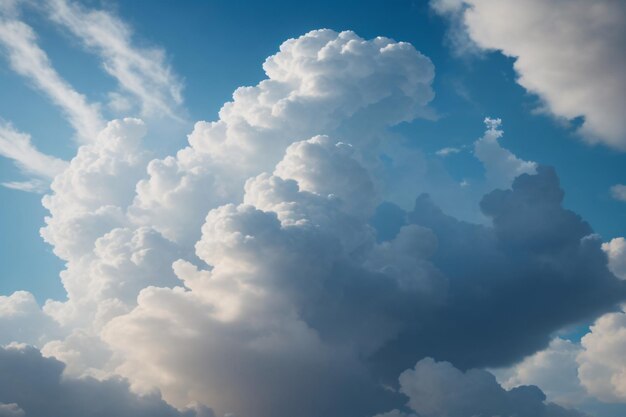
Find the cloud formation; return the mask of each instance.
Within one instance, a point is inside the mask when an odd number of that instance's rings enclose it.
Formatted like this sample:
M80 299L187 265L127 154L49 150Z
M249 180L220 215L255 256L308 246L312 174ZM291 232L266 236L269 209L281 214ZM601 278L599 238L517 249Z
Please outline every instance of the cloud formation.
M363 39L353 33L318 30L287 41L263 63L267 78L254 86L238 88L214 122L198 122L189 136L189 145L170 157L153 160L142 143L147 123L131 118L112 121L57 174L43 203L50 213L40 233L66 265L61 277L68 299L47 301L40 311L26 292L1 299L0 326L10 330L6 340L36 344L44 354L65 362L64 374L70 387L88 385L86 396L102 388L169 413L178 413L158 397L136 397L127 390L147 395L158 390L166 402L181 409L200 402L221 414L233 413L240 417L324 416L363 417L399 408L405 401L394 389L399 374L427 356L447 361L460 369L511 364L547 345L553 332L576 321L598 317L626 299L626 284L609 271L605 253L589 225L562 205L563 194L555 171L518 158L497 143L502 134L497 119L487 119L487 132L475 145L475 154L485 167L487 194L479 205L488 224L469 224L445 213L426 195L421 195L409 212L387 200L399 183L404 194L425 191L430 167L427 157L407 146L389 131L396 124L431 115L433 64L410 45L385 38ZM401 382L409 397L422 395L411 383L411 373L429 371L456 390L478 382L477 395L494 395L492 402L443 401L428 409L412 408L427 417L453 412L542 413L545 417L577 415L545 403L543 394L534 388L505 391L485 371L460 372L450 365L424 361ZM0 400L10 412L29 412L29 402L16 394ZM51 363L61 373L59 362L39 357L39 368ZM59 399L84 388L61 388ZM14 330L27 325L35 334ZM111 380L122 375L129 383Z
M493 375L486 371L478 370L460 371L447 362L439 362L426 358L417 363L414 368L406 371L400 375L400 389L409 399L407 406L421 417L464 417L487 416L544 417L585 417L586 415L574 410L568 410L554 404L545 402L545 396L537 386L521 386L507 391L500 386ZM376 417L412 417L399 411L394 412Z
M7 347L0 347L0 417L22 417L29 416L52 417L61 415L69 417L115 416L124 417L213 417L211 410L203 407L193 410L179 411L164 402L156 392L142 397L129 392L128 384L119 378L102 381L89 378L75 379L62 377L64 364L54 359L44 358L35 348L15 345Z
M530 92L538 95L545 106L545 110L557 117L571 120L581 117L585 118L579 131L588 142L601 143L626 151L626 122L623 117L623 110L626 106L626 77L621 69L626 65L626 59L622 51L626 36L626 6L622 1L608 0L589 2L585 0L562 0L546 2L539 0L522 1L510 0L503 1L485 0L431 0L431 6L435 11L451 19L453 43L457 49L472 52L478 50L497 50L515 59L514 67L519 77L517 82Z

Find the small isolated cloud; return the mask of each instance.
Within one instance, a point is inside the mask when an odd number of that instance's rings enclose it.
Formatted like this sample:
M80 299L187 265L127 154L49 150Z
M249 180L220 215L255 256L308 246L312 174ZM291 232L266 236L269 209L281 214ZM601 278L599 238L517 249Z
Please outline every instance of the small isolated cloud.
M460 153L463 149L459 147L445 147L435 152L435 154L439 156L444 157L454 154Z
M626 2L610 0L589 1L585 0L529 1L507 0L500 1L484 0L431 0L431 5L436 12L449 17L452 23L451 36L455 48L462 51L497 50L515 59L514 67L519 76L518 83L542 99L547 111L559 118L574 119L580 116L585 118L579 132L591 143L601 143L626 151L626 120L623 115L626 104L626 73L622 70L626 65L626 54L622 53L626 37Z
M499 140L503 135L501 128L501 119L485 118L484 122L486 126L485 135L474 143L474 155L482 162L485 169L486 179L489 185L494 188L507 188L515 178L522 174L527 173L532 174L536 172L537 164L531 161L525 161L517 157L510 151L504 148L500 145Z
M611 196L615 199L619 201L625 201L626 203L626 185L621 184L618 184L614 185L610 188Z

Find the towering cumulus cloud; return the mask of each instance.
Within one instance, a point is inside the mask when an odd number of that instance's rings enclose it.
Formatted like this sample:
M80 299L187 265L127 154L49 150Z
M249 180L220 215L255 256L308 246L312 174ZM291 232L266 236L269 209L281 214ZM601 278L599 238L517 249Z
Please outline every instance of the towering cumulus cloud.
M185 148L164 159L152 159L141 143L147 129L143 121L129 118L111 122L57 174L43 203L50 213L41 234L67 266L61 275L68 299L48 302L40 310L27 292L0 298L0 329L8 329L1 341L33 343L42 351L13 344L0 352L0 381L17 380L15 387L0 392L0 415L92 415L77 398L86 398L110 415L281 417L345 417L398 416L415 411L421 417L495 415L569 417L580 415L548 403L538 387L504 390L487 371L467 369L510 364L546 346L552 333L573 322L594 318L612 309L626 297L626 284L608 270L606 254L587 223L562 206L563 193L554 170L520 159L499 145L499 121L489 118L486 135L476 143L476 155L493 175L484 182L491 185L479 208L490 224L476 225L448 216L424 193L409 212L387 200L397 182L423 184L416 154L389 131L396 124L431 115L433 64L410 45L383 38L364 40L353 33L318 30L287 41L263 64L267 78L255 86L238 88L215 122L197 122ZM414 186L405 192L415 193L428 188ZM19 384L34 386L27 396Z

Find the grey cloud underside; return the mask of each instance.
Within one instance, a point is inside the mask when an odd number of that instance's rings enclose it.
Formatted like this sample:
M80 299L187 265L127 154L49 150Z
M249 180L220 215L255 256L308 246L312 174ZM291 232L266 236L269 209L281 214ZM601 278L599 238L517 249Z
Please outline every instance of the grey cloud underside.
M476 369L463 372L455 368L449 362L436 362L429 358L417 362L415 367L402 373L400 377L400 390L409 398L406 408L417 413L417 416L396 410L375 417L490 417L494 416L537 417L588 417L587 415L574 410L570 410L545 401L546 397L537 386L522 386L508 390L503 389L498 383L493 375L486 371Z
M131 392L126 381L119 379L99 381L92 378L72 379L61 376L65 364L55 359L42 357L39 351L31 347L0 347L0 416L5 417L19 416L24 417L197 417L213 417L213 413L208 409L202 407L197 410L179 411L168 404L157 394L139 396Z
M430 228L437 236L439 249L431 260L448 278L449 290L445 303L431 314L413 318L409 327L399 337L373 356L373 360L382 373L394 374L410 366L417 358L429 356L448 361L463 369L510 364L546 346L552 333L565 325L592 318L615 308L625 295L624 281L620 281L608 270L606 256L601 249L601 241L592 235L591 227L577 215L561 206L563 196L556 174L551 168L540 167L537 175L522 175L516 179L511 190L497 190L485 196L481 204L482 210L493 219L493 228L461 222L444 214L425 196L418 197L414 211L407 213L386 204L375 222L386 228L381 231L388 236L404 222ZM385 224L379 219L384 216Z

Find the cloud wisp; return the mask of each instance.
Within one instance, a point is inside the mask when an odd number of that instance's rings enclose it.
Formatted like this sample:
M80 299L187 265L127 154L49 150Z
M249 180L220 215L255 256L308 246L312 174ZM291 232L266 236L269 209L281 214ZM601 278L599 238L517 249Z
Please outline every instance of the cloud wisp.
M45 191L53 178L67 167L67 162L52 156L47 155L41 152L32 144L30 136L17 130L9 124L0 122L0 155L13 161L21 173L31 178L29 181L6 182L2 184L6 187L27 191L41 192Z
M61 77L53 67L47 55L38 45L36 35L31 27L19 19L17 13L9 13L0 8L0 45L14 71L24 77L38 89L48 96L52 102L60 108L77 134L81 142L88 142L105 126L97 104L90 103L84 95L78 92L65 80Z
M181 80L175 75L166 62L165 52L157 48L138 48L132 44L132 29L114 14L103 10L90 10L75 2L64 0L49 0L47 4L47 10L52 20L63 27L80 40L83 45L101 58L104 70L118 81L121 91L112 93L110 105L116 113L129 111L133 101L137 103L143 117L167 116L177 119L181 117L182 93L183 85Z

